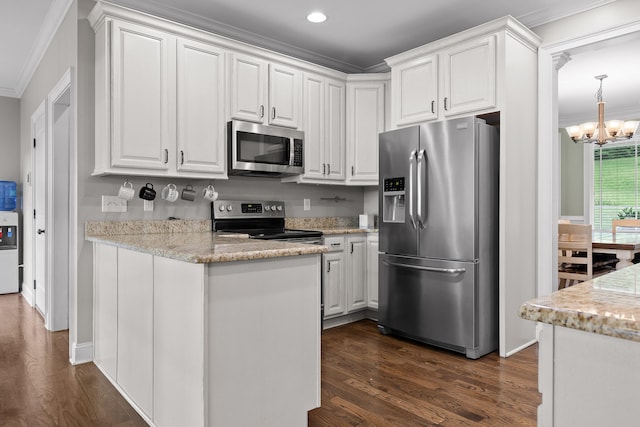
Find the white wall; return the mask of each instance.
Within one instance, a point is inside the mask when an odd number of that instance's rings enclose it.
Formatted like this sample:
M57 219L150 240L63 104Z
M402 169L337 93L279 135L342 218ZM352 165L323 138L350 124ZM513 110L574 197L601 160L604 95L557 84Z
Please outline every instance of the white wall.
M560 132L561 159L560 166L561 181L560 196L560 216L583 216L584 214L584 144L574 143L563 128Z
M21 182L20 176L20 99L5 97L0 97L0 146L1 150L0 157L0 180Z

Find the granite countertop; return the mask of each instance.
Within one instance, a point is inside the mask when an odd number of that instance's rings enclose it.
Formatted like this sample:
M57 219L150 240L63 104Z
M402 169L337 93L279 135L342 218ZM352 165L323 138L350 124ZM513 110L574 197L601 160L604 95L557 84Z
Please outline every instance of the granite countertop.
M293 229L319 231L326 235L366 233L378 232L378 228L367 228L365 229L359 228L358 218L346 217L309 217L307 218L287 218L285 221L286 228Z
M172 221L98 221L85 224L85 236L87 240L192 263L208 263L249 260L301 255L320 254L327 251L327 246L287 242L270 241L251 239L246 235L239 234L217 233L206 231L206 225L195 227L186 220L182 224Z
M379 229L375 228L371 228L363 229L356 227L352 227L346 226L342 227L338 226L339 227L330 227L322 228L318 227L312 228L300 228L307 230L321 231L325 235L349 234L360 233L377 233Z
M608 274L524 303L520 309L520 317L531 320L634 341L640 341L640 263Z

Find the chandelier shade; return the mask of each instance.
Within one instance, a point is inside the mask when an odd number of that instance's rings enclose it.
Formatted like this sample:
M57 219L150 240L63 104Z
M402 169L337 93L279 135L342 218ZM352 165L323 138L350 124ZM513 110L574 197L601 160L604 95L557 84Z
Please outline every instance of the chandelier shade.
M577 125L566 127L566 130L569 136L574 142L593 143L600 145L620 139L630 139L636 132L640 121L633 121L611 120L605 122L604 117L604 113L605 103L602 97L602 81L609 76L606 75L599 75L594 77L600 81L600 87L596 94L598 109L598 122L587 122Z

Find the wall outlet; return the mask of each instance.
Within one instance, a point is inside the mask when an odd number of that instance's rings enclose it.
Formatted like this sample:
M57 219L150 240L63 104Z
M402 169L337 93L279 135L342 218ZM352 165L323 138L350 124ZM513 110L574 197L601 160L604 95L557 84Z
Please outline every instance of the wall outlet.
M116 196L102 195L102 212L127 212L127 201L120 198Z
M310 199L305 198L304 201L304 211L309 211L311 210Z
M154 202L151 200L144 200L144 211L153 211L154 209Z

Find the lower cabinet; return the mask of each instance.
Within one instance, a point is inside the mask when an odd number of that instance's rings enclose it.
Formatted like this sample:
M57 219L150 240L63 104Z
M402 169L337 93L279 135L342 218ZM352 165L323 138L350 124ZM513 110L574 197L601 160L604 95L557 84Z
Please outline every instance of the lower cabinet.
M376 275L375 279L368 271L369 267L368 241L365 234L324 237L324 245L329 247L329 252L323 255L323 259L324 317L331 318L348 314L370 308L377 308L377 264L375 265ZM369 303L369 289L373 287L369 280L375 280L375 290L376 306L372 307ZM377 247L375 251L377 256Z

